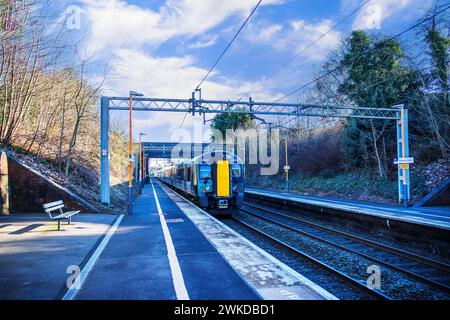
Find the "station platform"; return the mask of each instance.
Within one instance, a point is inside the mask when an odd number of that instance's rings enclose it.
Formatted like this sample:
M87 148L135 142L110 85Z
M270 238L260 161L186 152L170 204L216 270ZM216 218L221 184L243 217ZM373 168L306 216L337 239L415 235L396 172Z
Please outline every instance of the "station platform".
M90 253L117 218L115 215L99 214L81 214L74 217L72 225L62 222L60 232L55 221L50 221L47 214L43 213L33 214L14 214L7 216L0 216L0 300L49 300L60 299L67 289L66 282L69 276L67 272L68 266L82 266Z
M153 181L144 188L141 196L135 202L132 216L120 216L91 257L81 273L79 286L73 285L63 297L67 300L78 299L123 300L249 300L272 299L276 300L297 299L313 300L336 299L335 297L294 271L180 196L173 191L157 181Z
M450 207L435 207L403 208L398 206L379 204L361 201L340 199L326 196L318 196L302 195L291 193L279 192L265 189L253 188L246 188L246 194L253 196L261 196L276 199L296 202L317 207L339 210L351 213L374 216L387 219L434 227L447 230L450 230Z

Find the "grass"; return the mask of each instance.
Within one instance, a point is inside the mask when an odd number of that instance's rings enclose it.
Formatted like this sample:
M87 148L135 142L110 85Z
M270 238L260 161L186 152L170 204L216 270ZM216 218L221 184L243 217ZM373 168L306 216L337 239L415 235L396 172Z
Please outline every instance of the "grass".
M316 176L292 175L290 179L290 186L291 192L314 195L328 195L346 199L362 200L393 204L398 203L398 188L396 180L383 179L378 176L370 175L366 172L362 171L356 171L354 172L345 172L333 175L329 173L325 175ZM285 186L285 181L283 176L275 177L261 177L253 178L249 177L248 182L249 187L253 186L261 188L266 188L278 190L283 190ZM411 177L411 192L413 201L416 201L429 191L425 185L425 176L421 170L413 170Z
M295 177L292 182L292 186L295 190L302 191L320 191L329 194L343 194L355 197L364 196L377 196L385 198L390 198L395 195L397 186L396 182L376 177L372 177L358 172L353 173L344 173L331 177L322 177L318 176L314 177L307 177L303 176Z

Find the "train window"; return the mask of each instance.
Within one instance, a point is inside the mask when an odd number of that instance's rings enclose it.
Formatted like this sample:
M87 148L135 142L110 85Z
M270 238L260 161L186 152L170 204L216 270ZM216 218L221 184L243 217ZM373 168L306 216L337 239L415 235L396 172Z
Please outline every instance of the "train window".
M236 164L234 166L233 164L231 169L232 173L232 177L235 179L240 179L242 177L242 173L241 166Z
M211 166L207 165L201 165L199 174L200 180L211 179Z

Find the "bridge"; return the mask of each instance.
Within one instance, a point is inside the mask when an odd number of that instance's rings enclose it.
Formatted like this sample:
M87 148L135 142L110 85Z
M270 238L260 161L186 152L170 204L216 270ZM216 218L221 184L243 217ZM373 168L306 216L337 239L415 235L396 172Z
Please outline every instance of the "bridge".
M179 158L183 159L187 158L188 159L192 158L196 155L207 153L214 150L221 150L225 147L223 145L207 143L183 143L161 142L142 142L142 150L145 154L148 159L174 159Z

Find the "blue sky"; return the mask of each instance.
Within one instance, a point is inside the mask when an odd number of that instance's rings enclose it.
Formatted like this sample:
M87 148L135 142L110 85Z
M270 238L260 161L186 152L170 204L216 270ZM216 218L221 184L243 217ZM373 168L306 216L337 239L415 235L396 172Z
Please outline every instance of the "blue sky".
M105 95L126 95L129 90L139 91L150 97L187 98L256 4L256 0L81 0L65 2L65 5L77 5L81 10L81 30L75 30L75 36L83 39L81 44L97 66L108 64L110 71L104 90ZM364 29L385 34L396 34L418 20L433 4L446 2L437 0L372 0L312 48L307 50L275 77L262 85L252 92L248 92L253 86L319 37L338 21L364 2L363 0L265 0L232 47L203 86L203 97L231 100L250 95L258 101L272 101L313 78L329 52L339 46L341 40L354 29ZM170 141L172 135L181 124L184 115L162 113L156 114L142 113L136 115L136 132L148 132L148 140L159 141ZM183 130L191 130L195 125L201 126L200 118L187 118ZM92 82L98 81L98 76L92 75ZM117 119L127 115L115 115ZM293 102L300 97L292 96Z

